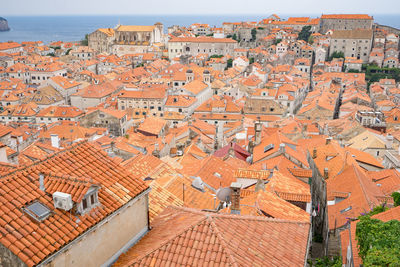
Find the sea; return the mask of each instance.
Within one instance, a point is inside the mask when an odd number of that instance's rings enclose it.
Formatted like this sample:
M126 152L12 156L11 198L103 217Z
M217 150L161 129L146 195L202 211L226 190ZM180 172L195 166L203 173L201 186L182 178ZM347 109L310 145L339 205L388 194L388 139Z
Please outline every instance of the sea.
M214 26L221 27L223 22L258 21L270 16L266 14L250 15L241 15L236 15L106 15L96 16L92 15L80 16L4 16L8 21L9 26L11 30L7 32L0 32L0 42L11 41L19 42L26 41L42 41L47 44L54 41L66 41L70 42L77 41L84 39L85 35L94 31L99 28L114 28L117 24L126 25L152 25L157 22L163 23L166 31L169 26L175 25L188 26L194 23L205 23ZM375 14L374 20L380 24L391 26L396 28L400 28L400 14L395 15L393 14ZM301 16L319 17L321 15L313 14L301 14ZM292 16L300 16L293 14L280 15L283 19Z

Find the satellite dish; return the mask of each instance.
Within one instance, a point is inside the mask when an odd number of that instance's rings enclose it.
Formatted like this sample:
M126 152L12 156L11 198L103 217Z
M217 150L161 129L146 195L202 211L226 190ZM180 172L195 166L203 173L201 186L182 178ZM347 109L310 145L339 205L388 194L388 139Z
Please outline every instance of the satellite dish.
M222 188L217 190L216 195L219 200L225 202L230 202L231 190L229 187L225 187L227 188Z
M204 184L200 177L195 177L191 185L196 189L202 192L205 192Z

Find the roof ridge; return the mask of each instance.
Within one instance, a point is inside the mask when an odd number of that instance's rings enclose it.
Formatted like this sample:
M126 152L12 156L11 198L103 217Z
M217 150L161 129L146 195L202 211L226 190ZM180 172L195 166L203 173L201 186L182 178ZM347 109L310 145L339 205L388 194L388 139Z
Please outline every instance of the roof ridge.
M51 154L44 159L42 160L37 161L25 166L22 166L2 176L0 176L0 182L1 180L1 179L15 174L20 171L24 171L25 170L33 167L37 165L47 161L57 156L62 153L66 153L73 150L75 148L85 144L85 143L89 143L88 140L83 140L69 146L64 149Z
M219 230L218 227L215 222L210 215L206 216L206 218L212 227L212 230L216 236L219 241L220 241L224 251L225 249L226 251L229 256L229 258L234 266L238 266L238 264L234 256L233 256L234 254L229 247L222 234Z
M231 219L244 220L263 221L267 222L284 223L303 224L308 224L311 222L305 222L292 220L282 219L272 218L256 216L246 215L225 214L224 214L218 213L217 214L213 214L210 216L225 219Z

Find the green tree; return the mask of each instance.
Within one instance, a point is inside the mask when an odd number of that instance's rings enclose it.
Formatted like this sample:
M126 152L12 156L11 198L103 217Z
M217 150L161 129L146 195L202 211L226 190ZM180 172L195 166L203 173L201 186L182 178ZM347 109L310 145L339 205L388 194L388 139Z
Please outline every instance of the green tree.
M227 69L232 67L233 59L231 58L227 60Z
M331 259L328 257L320 258L316 258L314 266L311 262L310 266L321 267L341 267L342 265L342 258L338 256L335 257Z
M276 39L274 43L275 45L279 44L282 40L283 39Z
M85 34L85 38L82 40L81 41L81 45L84 46L88 46L88 34Z
M232 37L232 39L237 41L238 39L236 33L234 33Z
M257 30L254 28L251 30L251 37L252 35L251 41L254 41L252 42L256 41Z
M399 237L400 233L400 221L396 220L392 220L387 222L383 222L379 220L371 218L370 214L360 217L360 221L357 223L356 230L356 238L358 242L359 254L363 260L364 266L400 266L400 241Z
M360 71L355 69L350 69L349 68L348 73L360 73Z
M72 49L73 48L69 48L66 52L66 55L70 55L69 54Z
M304 40L304 41L308 42L310 37L312 33L311 30L311 26L304 26L298 35L298 39L300 40Z
M394 201L394 205L395 207L400 206L400 193L398 192L393 192L392 195L391 195Z
M255 60L254 57L250 57L252 58L249 58L249 64L253 64Z
M329 56L329 61L332 61L333 58L345 58L344 53L342 52L334 51L330 57Z
M223 56L224 55L219 55L213 54L215 55L211 55L210 58L222 58Z

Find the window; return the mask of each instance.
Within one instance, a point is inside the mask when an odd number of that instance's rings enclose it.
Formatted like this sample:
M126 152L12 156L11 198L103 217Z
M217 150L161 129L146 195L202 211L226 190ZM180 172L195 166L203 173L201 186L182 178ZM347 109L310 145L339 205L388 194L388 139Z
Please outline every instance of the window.
M87 204L87 200L85 197L82 201L82 206L83 210L86 210L88 206Z
M90 197L90 203L91 205L95 205L96 201L95 198L95 194L92 194Z

